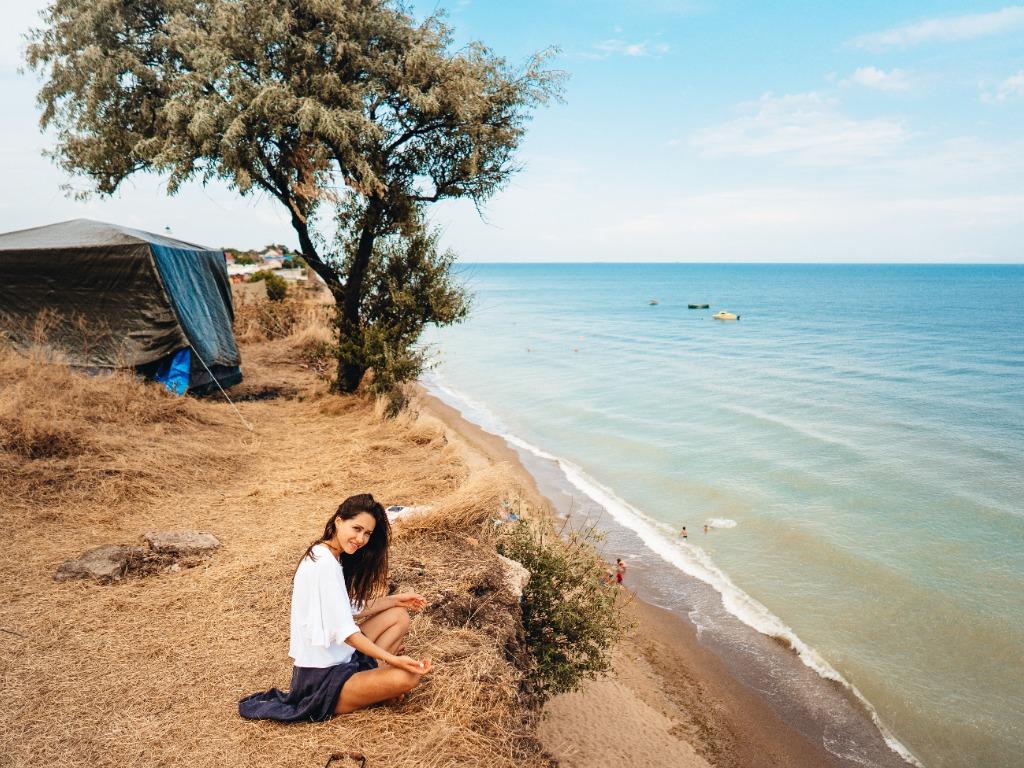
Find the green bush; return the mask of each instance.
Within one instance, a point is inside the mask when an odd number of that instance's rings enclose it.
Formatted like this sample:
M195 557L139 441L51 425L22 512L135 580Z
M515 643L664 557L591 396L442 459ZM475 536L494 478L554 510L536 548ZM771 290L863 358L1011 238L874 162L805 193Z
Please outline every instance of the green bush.
M266 285L266 293L269 300L279 302L284 300L288 293L288 286L286 280L273 272L266 270L260 270L253 274L250 278L249 282L254 282L265 281Z
M525 639L533 663L527 673L527 691L538 707L554 695L579 689L583 681L608 671L611 663L610 651L623 635L626 628L617 598L618 588L605 582L605 568L594 549L598 536L590 529L572 532L564 538L560 537L544 522L524 521L507 528L499 542L499 552L523 564L532 574L523 594L522 604Z
M406 404L406 384L416 379L428 364L430 349L418 343L424 329L430 325L441 327L462 321L469 312L469 298L465 288L452 273L455 255L451 250L442 251L439 246L440 230L431 228L420 220L407 235L377 236L365 278L366 287L360 306L358 324L352 324L337 315L339 369L350 367L363 373L373 371L365 385L371 395L386 400L388 416L396 415ZM351 257L358 244L346 242ZM335 386L346 392L345 382L340 379Z
M235 263L239 265L252 265L258 263L258 258L247 252L236 252L233 253Z

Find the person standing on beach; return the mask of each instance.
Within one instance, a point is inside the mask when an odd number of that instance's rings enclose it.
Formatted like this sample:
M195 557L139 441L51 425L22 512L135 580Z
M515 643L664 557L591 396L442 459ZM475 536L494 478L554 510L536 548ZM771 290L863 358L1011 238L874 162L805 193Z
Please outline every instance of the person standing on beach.
M617 558L616 563L615 574L616 584L622 584L623 580L626 570L626 564L621 558Z

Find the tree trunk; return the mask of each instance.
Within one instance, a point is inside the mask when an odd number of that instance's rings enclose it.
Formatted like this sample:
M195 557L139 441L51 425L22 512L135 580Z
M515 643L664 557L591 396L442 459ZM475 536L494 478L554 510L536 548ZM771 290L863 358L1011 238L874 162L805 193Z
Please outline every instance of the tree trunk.
M322 261L310 237L307 224L293 212L291 223L298 236L301 251L304 258L312 269L323 279L337 300L341 290L341 285L334 270Z
M343 349L346 343L362 346L359 310L364 291L363 282L372 255L373 247L381 217L382 203L378 198L371 198L369 202L356 252L344 285L339 328L340 341ZM352 354L343 352L339 357L336 387L340 392L351 393L355 391L367 369L366 365Z

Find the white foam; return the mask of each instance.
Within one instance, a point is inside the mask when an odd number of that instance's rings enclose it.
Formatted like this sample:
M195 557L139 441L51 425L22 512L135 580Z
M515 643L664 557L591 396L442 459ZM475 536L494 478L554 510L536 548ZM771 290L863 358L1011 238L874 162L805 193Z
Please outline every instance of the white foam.
M674 530L654 520L590 476L581 468L573 463L552 454L508 432L499 418L485 406L441 383L439 377L435 375L424 381L428 389L472 421L503 438L510 444L535 456L555 463L570 483L603 508L620 524L635 532L650 550L681 571L709 585L718 592L727 611L748 626L763 634L785 640L803 663L823 678L835 681L851 692L864 706L889 747L908 763L923 768L922 764L886 727L873 707L854 685L848 681L812 648L802 641L795 632L758 601L736 586L699 546L674 540ZM715 527L734 528L737 522L727 519L711 519L707 524L723 523Z
M712 518L707 520L708 527L716 529L729 529L734 528L738 525L735 520L723 518Z

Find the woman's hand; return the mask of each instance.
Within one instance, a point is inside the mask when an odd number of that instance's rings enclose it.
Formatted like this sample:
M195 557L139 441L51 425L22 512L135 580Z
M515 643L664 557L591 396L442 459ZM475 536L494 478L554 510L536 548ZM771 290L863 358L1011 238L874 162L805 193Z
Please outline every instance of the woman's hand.
M423 609L427 604L426 599L417 593L399 593L391 596L395 607L400 607L409 610L418 611Z
M409 656L395 656L390 654L381 659L390 666L409 672L413 674L424 675L430 671L432 664L430 657L419 660Z

